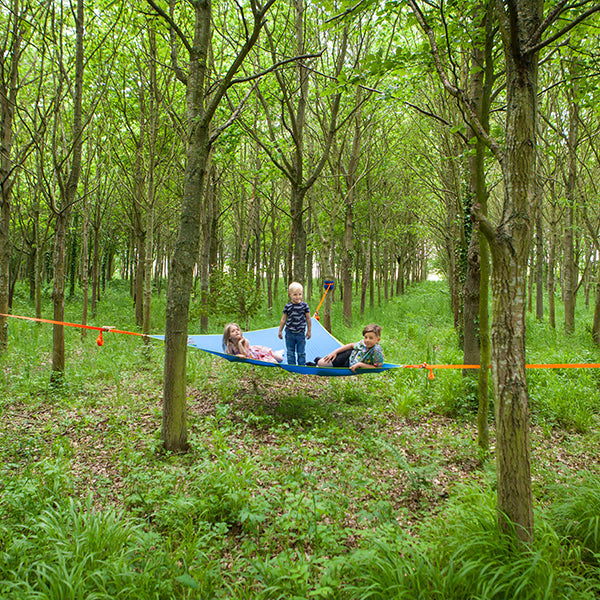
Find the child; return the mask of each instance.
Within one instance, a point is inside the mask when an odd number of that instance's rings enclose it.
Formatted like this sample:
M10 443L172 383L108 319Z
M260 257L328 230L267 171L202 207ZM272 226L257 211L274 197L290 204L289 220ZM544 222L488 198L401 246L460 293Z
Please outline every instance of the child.
M363 339L355 344L351 343L340 347L323 358L319 358L315 359L318 367L342 367L349 368L354 372L360 368L372 368L381 367L384 361L383 350L379 344L381 337L381 327L374 324L368 324L362 331Z
M285 306L279 328L279 339L283 338L282 332L285 326L285 336L288 364L293 365L306 365L305 343L311 336L311 323L310 310L308 304L302 300L303 294L303 288L301 284L293 281L288 288L288 292L290 300Z
M270 348L258 345L251 345L247 339L243 337L241 329L236 323L230 323L225 326L222 342L223 349L225 353L234 355L241 358L248 358L261 361L275 363L279 363L283 361L283 356L281 351L274 351Z

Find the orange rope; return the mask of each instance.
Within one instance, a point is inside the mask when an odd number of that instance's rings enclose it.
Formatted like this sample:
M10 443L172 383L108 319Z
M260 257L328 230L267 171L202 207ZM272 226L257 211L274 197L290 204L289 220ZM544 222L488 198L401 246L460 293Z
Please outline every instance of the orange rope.
M423 368L429 370L428 377L430 379L434 379L433 369L479 369L481 365L461 365L457 364L441 365L430 365L426 363L411 365L403 365L403 368ZM600 363L566 363L562 364L527 364L524 366L528 369L541 369L546 368L550 369L569 368L600 368Z
M327 285L327 286L319 304L313 315L313 318L315 318L319 321L319 316L318 312L325 299L326 296L330 289L332 289L334 285L335 284L331 283Z
M116 329L116 328L108 326L101 327L53 320L23 316L0 313L0 317L8 317L13 318L57 325L74 327L82 329L96 330L100 332L96 341L99 346L103 346L103 332L109 332L133 335L145 337L148 337L147 334Z

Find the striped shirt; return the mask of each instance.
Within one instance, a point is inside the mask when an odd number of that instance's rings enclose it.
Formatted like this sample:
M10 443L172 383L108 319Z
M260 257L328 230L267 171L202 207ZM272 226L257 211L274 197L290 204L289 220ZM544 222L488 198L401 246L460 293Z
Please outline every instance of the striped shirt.
M287 315L286 326L286 331L297 333L301 333L305 331L307 324L306 313L310 314L309 304L303 301L296 304L291 302L287 303L282 312Z

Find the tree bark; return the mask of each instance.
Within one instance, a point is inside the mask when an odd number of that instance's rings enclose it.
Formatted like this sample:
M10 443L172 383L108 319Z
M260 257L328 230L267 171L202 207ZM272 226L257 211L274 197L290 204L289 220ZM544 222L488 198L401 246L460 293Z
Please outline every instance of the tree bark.
M10 237L11 199L14 180L14 168L12 156L13 140L14 117L18 91L18 74L21 55L22 35L21 31L24 15L19 9L19 2L12 0L11 5L12 20L12 30L6 33L5 41L11 43L0 49L0 204L0 313L9 314L10 276ZM8 328L7 317L0 316L0 354L6 350L8 341Z
M595 296L595 304L592 328L592 340L596 346L600 347L600 264L598 264L597 269L596 277Z
M66 235L72 206L76 198L81 168L81 161L83 138L82 111L84 62L84 48L83 44L84 26L84 0L77 0L75 24L76 23L75 89L73 97L72 153L69 176L65 183L56 160L55 165L60 186L60 199L61 205L56 215L55 242L53 264L53 288L52 295L55 321L64 321L64 304L66 273ZM64 325L53 325L53 353L51 382L59 383L64 379L65 361L65 350Z
M565 212L565 221L563 243L564 248L563 253L564 276L563 281L564 307L564 329L566 334L572 334L575 330L575 308L577 281L577 268L575 256L574 237L574 220L576 200L577 175L577 159L578 135L579 109L576 96L577 83L573 80L573 88L569 102L569 129L567 139L568 161L568 170L566 186L566 191L567 204ZM569 75L574 76L573 71ZM575 70L573 65L571 71Z
M190 302L193 280L193 271L199 255L202 203L202 197L211 147L214 140L210 134L211 123L218 107L249 52L257 42L266 14L274 0L268 0L264 5L259 7L253 3L253 24L227 71L208 95L205 87L208 75L208 58L212 34L211 30L212 8L210 0L198 0L193 3L194 11L194 38L191 42L181 36L180 41L185 44L189 57L186 91L187 142L184 187L179 230L170 266L166 306L164 379L163 388L163 411L161 438L165 449L172 451L184 451L188 448L186 414L186 366L188 327ZM173 23L153 0L147 0L154 10L170 23L173 30Z

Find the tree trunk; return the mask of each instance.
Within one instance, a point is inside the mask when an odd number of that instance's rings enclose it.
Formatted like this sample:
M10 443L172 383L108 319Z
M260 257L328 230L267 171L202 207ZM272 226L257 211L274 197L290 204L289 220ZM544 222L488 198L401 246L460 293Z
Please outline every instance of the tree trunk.
M149 62L148 66L150 83L148 107L148 118L149 122L148 135L148 173L146 190L147 210L145 227L146 233L143 298L142 333L149 334L151 327L151 314L152 294L154 234L154 207L156 194L155 185L156 143L158 119L158 113L155 100L158 96L156 67L157 63L156 38L155 25L151 24L148 31L149 41ZM148 337L143 339L149 344Z
M464 307L463 312L463 365L479 364L480 356L479 323L480 268L480 255L479 228L475 223L472 229L468 252L466 276L463 292ZM462 371L464 375L475 376L477 372L466 369Z
M81 277L82 299L82 312L81 323L85 325L88 319L89 295L89 223L90 219L89 212L89 207L85 196L84 195L83 204L82 228L81 241ZM87 330L82 327L81 332L82 339L86 337Z
M84 56L83 36L84 32L84 0L77 0L76 19L76 48L75 89L73 99L72 151L71 168L67 182L61 184L61 207L56 216L55 244L53 266L53 289L54 321L64 321L64 303L66 268L65 260L66 246L66 236L71 209L76 197L81 168L81 159L83 138L82 115ZM64 378L65 361L64 326L60 325L53 325L53 357L51 382L60 383Z
M210 289L210 270L212 241L215 235L213 228L215 224L215 220L216 184L214 180L214 168L207 164L207 169L209 173L208 181L205 190L205 202L203 203L202 220L202 245L200 255L200 304L201 308L200 325L201 332L206 333L209 325L208 318L208 309Z
M555 284L556 280L555 265L557 242L557 224L555 216L556 208L556 201L553 184L551 182L552 210L550 224L550 242L548 256L547 288L548 292L548 307L549 325L554 329L556 328L555 305Z
M53 308L53 321L64 322L64 309L66 274L66 240L70 211L65 210L56 216L53 262L53 288L52 292ZM52 374L51 379L53 383L61 383L64 376L65 364L65 348L64 325L53 325L53 334Z
M97 312L97 305L100 295L99 290L100 279L99 232L100 225L98 217L96 218L93 225L93 240L92 259L91 280L92 284L91 303L90 307L92 316L95 316Z
M565 222L563 243L564 247L563 261L564 267L563 287L564 299L564 329L566 334L572 334L575 330L575 308L577 277L577 269L574 244L574 217L576 200L577 172L577 158L579 113L575 90L577 86L574 79L572 84L574 88L569 104L569 130L567 138L568 160L568 170L566 190L567 205L565 212Z
M505 193L501 224L494 230L487 229L492 255L492 287L494 300L492 336L492 366L496 415L496 447L499 524L509 534L514 523L516 536L527 543L533 539L533 512L530 468L529 403L526 373L525 338L526 279L536 195L536 137L538 52L523 52L521 46L525 40L530 40L540 25L543 5L542 0L537 0L506 9L511 13L510 18L504 14L504 52L507 65L507 93L506 144L502 165Z
M595 297L595 304L592 328L592 337L593 341L596 346L600 347L600 262L597 266Z
M537 201L535 227L536 233L535 237L536 249L536 319L542 322L544 314L543 287L544 263L544 249L543 245L544 237L542 221L542 191L538 183Z
M186 397L186 362L189 313L194 267L199 255L202 195L211 146L210 127L216 111L246 57L258 40L259 34L264 24L265 15L274 0L269 0L253 14L253 29L249 30L242 46L225 75L211 91L210 98L205 93L205 86L208 73L208 59L211 42L212 9L210 0L199 0L194 3L194 40L187 45L189 60L186 85L187 127L188 133L184 187L179 230L169 272L166 309L164 378L163 389L163 412L161 438L165 449L173 451L187 450ZM147 2L159 13L160 9L153 0Z
M190 50L190 60L186 94L188 135L184 189L181 211L181 221L177 240L170 265L167 292L164 376L163 390L164 396L161 436L165 449L173 451L187 451L186 363L189 310L194 268L198 255L200 238L203 183L209 158L209 123L204 118L204 79L210 37L211 6L209 1L195 2L195 33L193 46Z
M354 222L352 200L345 201L344 226L344 244L342 260L342 282L343 304L343 314L344 324L349 328L352 324L352 272L354 248Z
M21 53L22 36L21 31L23 14L19 12L19 2L12 1L10 7L12 28L11 32L5 32L6 39L11 44L0 48L0 144L2 151L0 155L0 313L9 314L10 276L10 236L11 200L14 178L12 157L14 117L18 91L18 72ZM8 341L8 328L7 317L0 316L0 354L6 350Z

